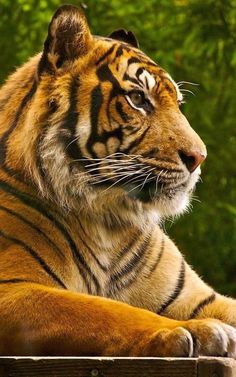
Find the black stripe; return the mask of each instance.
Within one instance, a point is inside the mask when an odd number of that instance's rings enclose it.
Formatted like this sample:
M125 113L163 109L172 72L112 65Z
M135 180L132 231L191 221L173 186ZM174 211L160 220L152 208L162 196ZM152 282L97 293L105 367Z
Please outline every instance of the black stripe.
M66 116L63 122L63 126L64 124L68 130L69 129L74 135L75 130L75 126L77 122L78 117L77 106L78 101L77 98L78 91L79 85L79 78L77 77L73 79L72 79L70 87L70 94L69 101L70 105Z
M45 233L33 223L28 220L18 213L15 212L5 207L0 205L0 210L4 211L10 214L20 220L24 223L28 225L38 233L44 238L45 238L47 242L56 252L60 257L64 256L63 252L58 248L58 247Z
M5 234L5 233L0 230L0 236L20 246L33 257L44 270L47 274L63 288L66 289L66 287L65 285L60 279L51 269L46 263L37 253L37 252L30 247L22 241L20 240Z
M80 149L76 135L76 126L78 122L79 114L77 108L78 99L79 77L75 77L77 78L73 78L70 84L69 108L66 113L63 119L58 133L58 142L62 144L65 152L67 156L73 160L77 160L83 157ZM47 176L47 172L43 169L42 162L40 154L40 149L41 145L44 141L44 138L46 134L45 129L38 138L36 144L36 163L37 169L43 181L50 187L51 185L51 180ZM47 113L47 124L50 128L50 115L54 113L59 108L54 107ZM68 130L70 131L70 135L62 131L66 131Z
M114 261L112 266L114 269L114 267L116 268L118 264L123 258L134 246L137 241L138 243L139 238L143 232L140 229L139 231L135 233L135 234L127 245L123 247L123 248L120 252L116 259Z
M143 73L144 69L145 68L139 68L136 73L136 76L141 85L143 86L144 84L142 80L140 80L139 76ZM145 75L145 81L146 87L149 91L150 88L149 87L148 81L146 76Z
M25 279L20 279L16 278L14 279L0 279L0 284L8 284L23 283L31 283L33 282Z
M82 158L82 154L80 149L76 135L76 125L78 124L79 114L77 109L78 107L78 99L79 77L73 78L70 87L70 94L69 101L70 105L68 110L62 122L60 129L61 131L64 129L70 131L71 136L65 136L62 131L59 135L59 139L65 147L65 151L69 157L75 160Z
M145 79L146 88L149 90L149 86L148 81L146 76Z
M96 141L97 129L99 115L103 101L103 96L101 88L101 86L99 83L92 91L91 96L90 115L91 123L91 127L90 136L87 142L87 148L90 154L95 158L97 158L97 156L92 147L95 141Z
M172 294L168 300L162 305L158 311L158 314L162 314L167 308L167 307L175 301L180 294L183 288L185 280L185 263L182 259L180 271L176 286Z
M96 65L98 65L104 60L111 54L112 54L113 51L116 45L117 44L113 44L106 52L107 53L105 53L99 58L95 64Z
M140 65L141 61L141 60L136 57L132 57L128 59L128 65L130 65L134 63L139 63Z
M104 64L98 68L96 74L97 72L97 76L101 82L105 82L108 81L113 84L113 88L116 88L117 92L120 93L124 93L124 91L121 87L119 82L113 74L108 65Z
M116 286L119 287L120 290L126 288L128 288L133 282L137 280L138 276L139 273L143 270L147 263L149 256L152 251L151 246L148 251L148 254L146 251L140 261L135 267L132 271L132 275L131 273L124 281L117 281ZM150 243L151 239L151 237L150 237L147 244L146 249Z
M94 158L97 158L97 154L94 152L93 147L94 144L99 141L100 142L105 143L109 138L113 136L117 138L121 143L123 135L122 131L121 126L117 127L117 128L110 131L105 131L100 134L98 134L97 126L98 126L99 115L103 101L103 96L101 88L101 86L99 83L93 90L91 94L91 102L90 111L91 127L90 136L88 140L86 145L89 152Z
M91 127L90 136L88 140L86 145L89 153L96 159L97 156L93 149L93 146L97 141L105 143L110 137L114 136L118 138L121 144L123 137L123 132L121 126L117 128L110 131L105 131L99 134L98 129L99 115L104 99L100 83L91 91L90 115L90 119ZM105 63L97 69L97 76L101 82L109 81L112 85L112 89L110 92L109 97L107 102L106 113L108 121L111 126L111 122L109 108L111 102L114 97L124 92L120 85L118 80L114 76L109 68Z
M212 294L200 302L195 308L192 312L189 318L192 319L196 318L205 306L212 303L216 298L216 296L214 292Z
M121 152L125 153L127 154L131 152L133 148L141 143L150 127L151 126L148 126L139 137L131 142L127 147L123 149L121 147Z
M101 82L105 82L107 81L111 83L112 85L112 90L111 90L109 99L108 104L110 103L111 99L118 95L123 94L125 93L124 89L121 86L119 82L113 74L108 65L104 64L98 68L97 71L97 75L99 79Z
M34 82L30 90L24 97L16 113L15 119L14 120L12 124L9 128L9 129L5 131L0 140L0 163L4 165L6 157L7 151L7 146L8 140L12 132L13 132L17 125L20 117L25 107L30 100L33 96L36 91L37 87L36 82Z
M139 70L136 71L136 76L141 85L143 85L143 83L139 78L139 76L143 73L144 69L144 68L141 67L137 69Z
M107 267L102 264L101 263L97 257L94 253L93 251L84 239L80 238L82 237L78 235L80 239L87 249L92 257L96 262L101 269L106 272L108 269ZM85 236L87 236L86 232L85 232L84 228L79 220L78 219L81 228Z
M128 122L130 118L125 112L124 112L122 103L119 101L117 101L116 104L116 109L121 118L124 122Z
M162 257L164 251L165 243L165 239L163 234L162 238L160 250L158 254L157 253L157 258L155 262L146 276L148 279L151 275L156 269Z
M139 132L142 127L143 126L138 127L134 124L135 125L129 125L125 127L124 125L124 129L128 131L129 132L129 136L134 134L138 132Z
M113 292L115 286L117 289L121 283L122 284L121 278L122 279L123 278L129 273L135 269L140 262L144 257L146 250L151 238L152 233L150 233L144 240L135 252L132 257L123 268L111 276L109 284L110 290L108 291ZM124 285L126 283L124 282L123 282Z
M119 57L123 54L124 47L122 45L118 47L116 52L115 59L114 60Z
M83 267L92 279L97 291L99 291L99 286L98 282L96 278L89 267L86 263L83 257L79 252L77 248L75 243L68 232L64 227L48 210L43 207L43 203L29 196L24 193L17 190L5 182L0 181L0 189L12 195L26 205L34 209L52 222L55 227L59 230L66 240L72 252L73 257L76 264L87 287L88 291L90 291L89 283L86 275L81 267Z
M136 78L131 77L125 72L123 76L123 80L128 81L129 81L138 85L139 87L140 85L139 80L135 79Z
M121 87L119 82L115 77L108 66L109 65L103 64L97 71L97 75L100 81L104 82L107 81L111 83L112 84L112 88L110 92L106 107L106 113L107 115L110 128L112 128L111 122L110 107L111 102L113 98L120 94L124 94L124 89L122 88Z
M90 106L91 122L92 128L91 132L93 135L93 133L97 134L97 127L99 114L103 101L103 95L101 87L101 85L99 84L92 90L91 97L91 108Z

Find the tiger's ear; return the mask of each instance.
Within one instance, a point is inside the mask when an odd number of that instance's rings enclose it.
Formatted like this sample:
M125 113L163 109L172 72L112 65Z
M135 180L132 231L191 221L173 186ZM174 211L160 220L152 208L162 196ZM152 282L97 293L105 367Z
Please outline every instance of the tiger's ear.
M107 37L114 39L122 41L127 43L133 46L134 47L139 48L139 44L138 41L135 36L131 31L127 31L124 29L119 29L114 31Z
M58 8L51 21L48 28L48 35L44 44L44 48L39 67L39 74L44 71L53 72L57 69L63 66L63 64L69 61L72 61L77 58L86 54L91 46L92 36L83 11L78 8L71 5L64 5Z

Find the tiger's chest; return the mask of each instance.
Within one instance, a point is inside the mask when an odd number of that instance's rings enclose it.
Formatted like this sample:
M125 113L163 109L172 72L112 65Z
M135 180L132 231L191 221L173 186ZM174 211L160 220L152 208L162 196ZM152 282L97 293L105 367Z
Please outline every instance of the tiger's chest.
M179 265L173 262L170 269L171 259L165 244L162 231L158 228L151 227L144 230L128 228L124 230L120 236L118 232L111 236L100 230L84 225L78 217L73 219L58 215L56 211L48 208L37 199L30 196L10 184L6 184L3 188L0 195L0 219L1 223L0 238L1 258L0 269L0 279L20 279L79 292L112 298L129 303L133 305L153 309L165 295L172 280L172 273ZM158 291L158 296L153 294Z

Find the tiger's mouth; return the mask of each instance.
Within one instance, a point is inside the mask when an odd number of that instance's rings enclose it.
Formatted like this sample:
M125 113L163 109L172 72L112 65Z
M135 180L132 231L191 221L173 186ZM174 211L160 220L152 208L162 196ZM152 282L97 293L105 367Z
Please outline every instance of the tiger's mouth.
M137 176L133 181L126 177L120 177L116 179L112 180L106 180L97 184L94 181L95 186L99 188L104 192L104 191L108 192L112 189L121 189L131 200L135 200L140 201L143 203L153 203L159 200L159 199L172 200L178 192L186 193L190 190L188 190L189 182L190 178L180 179L173 179L169 181L162 180L159 174L154 175L150 178L142 178Z
M153 181L153 182L144 183L142 187L137 188L137 185L133 184L128 184L124 186L124 188L130 198L135 200L139 200L144 203L152 202L153 201L160 195L161 195L162 187L161 189L160 185Z
M127 184L124 188L130 198L134 200L138 200L144 203L149 203L157 201L158 199L173 200L177 193L181 193L190 194L194 188L195 184L190 188L189 185L189 178L183 182L172 185L167 184L155 181L146 183L144 183L142 187L137 188L134 184Z
M105 158L106 159L89 162L86 160L85 170L89 175L89 184L103 193L107 193L117 191L118 195L124 195L132 200L144 203L156 203L161 200L162 201L169 202L177 199L180 195L187 196L194 188L199 176L199 172L196 174L190 174L177 164L172 167L167 166L167 164L158 165L150 164L146 162L138 160L137 156L133 156L126 160L122 160L123 154L120 153L115 160L113 155Z

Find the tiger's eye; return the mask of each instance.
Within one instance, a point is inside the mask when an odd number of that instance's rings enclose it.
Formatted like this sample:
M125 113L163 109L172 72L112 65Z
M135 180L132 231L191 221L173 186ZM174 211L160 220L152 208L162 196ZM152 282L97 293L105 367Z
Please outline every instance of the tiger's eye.
M129 95L130 98L132 102L135 106L139 106L143 105L144 102L142 94L139 92L131 92Z

